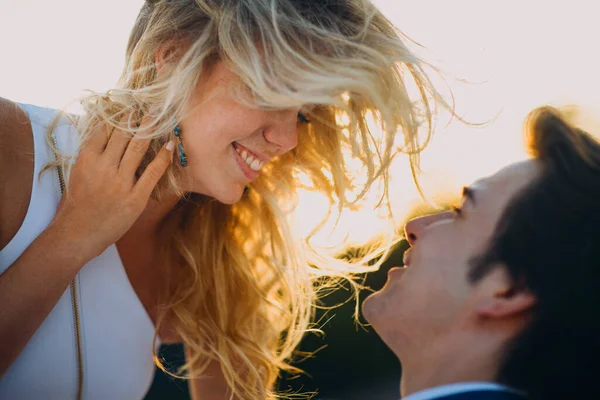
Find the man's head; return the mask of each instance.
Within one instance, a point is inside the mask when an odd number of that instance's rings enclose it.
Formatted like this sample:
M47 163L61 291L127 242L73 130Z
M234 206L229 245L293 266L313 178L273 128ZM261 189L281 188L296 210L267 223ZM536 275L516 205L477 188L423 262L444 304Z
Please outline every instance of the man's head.
M411 385L411 376L419 374L422 382L448 383L459 380L494 380L528 391L533 398L550 398L566 394L567 389L586 392L597 389L582 377L595 372L600 340L594 313L600 306L600 184L600 146L585 133L567 124L555 109L544 108L534 111L529 117L526 130L533 159L508 166L493 176L479 180L465 190L462 205L454 211L411 220L406 227L407 238L413 247L405 258L407 269L391 269L387 286L364 301L364 313L382 338L401 360L404 368L404 386ZM577 381L577 390L569 386ZM420 390L418 382L412 386Z

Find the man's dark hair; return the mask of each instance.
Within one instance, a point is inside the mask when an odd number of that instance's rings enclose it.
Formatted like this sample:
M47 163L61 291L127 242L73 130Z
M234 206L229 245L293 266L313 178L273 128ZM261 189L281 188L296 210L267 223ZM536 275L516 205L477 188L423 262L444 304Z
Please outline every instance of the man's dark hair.
M545 107L534 110L527 119L526 130L530 153L540 164L541 174L511 200L500 219L487 250L474 261L469 277L472 282L476 282L492 269L499 267L505 268L519 289L530 291L537 299L528 326L505 347L497 381L527 391L530 399L600 399L600 362L600 145L587 133L570 125L555 108Z

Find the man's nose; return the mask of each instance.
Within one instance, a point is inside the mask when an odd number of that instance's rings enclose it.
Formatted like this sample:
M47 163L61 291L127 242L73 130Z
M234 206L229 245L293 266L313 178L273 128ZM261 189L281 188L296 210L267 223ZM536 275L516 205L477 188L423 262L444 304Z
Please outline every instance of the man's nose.
M285 114L278 117L275 123L268 127L263 133L265 140L276 147L277 147L278 152L282 154L295 148L298 143L297 120L297 112L286 112Z
M434 223L442 220L447 219L452 217L452 212L441 212L443 213L438 213L415 218L409 221L405 226L405 236L410 245L413 246L422 235L427 228Z

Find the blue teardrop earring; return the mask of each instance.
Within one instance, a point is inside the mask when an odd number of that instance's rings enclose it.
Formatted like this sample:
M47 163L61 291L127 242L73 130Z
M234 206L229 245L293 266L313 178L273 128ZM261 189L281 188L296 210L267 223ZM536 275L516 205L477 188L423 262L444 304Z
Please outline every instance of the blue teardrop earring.
M187 159L187 157L184 150L184 146L181 137L181 129L179 125L175 125L174 130L174 134L178 141L178 146L177 144L179 155L179 159L180 165L185 168L188 164Z

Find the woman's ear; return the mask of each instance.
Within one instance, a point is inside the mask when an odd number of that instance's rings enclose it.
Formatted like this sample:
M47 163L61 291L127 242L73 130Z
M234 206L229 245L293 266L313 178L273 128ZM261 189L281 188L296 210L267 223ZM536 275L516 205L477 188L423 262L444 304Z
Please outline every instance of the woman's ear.
M179 53L178 49L171 43L163 43L155 49L154 57L155 65L158 75L164 74L165 70L165 66L175 60Z

